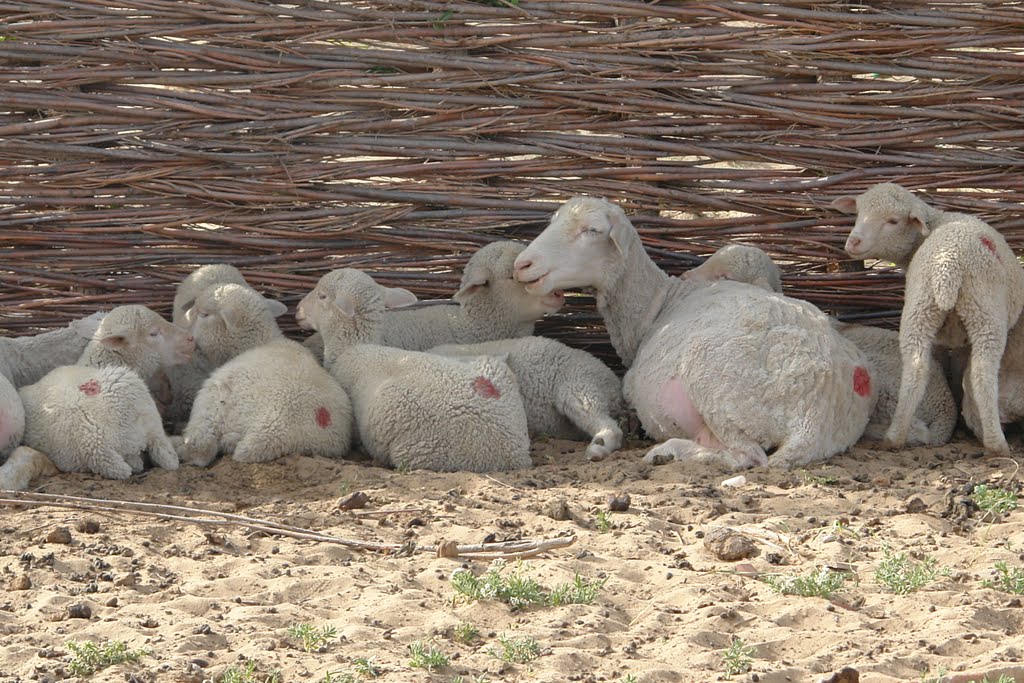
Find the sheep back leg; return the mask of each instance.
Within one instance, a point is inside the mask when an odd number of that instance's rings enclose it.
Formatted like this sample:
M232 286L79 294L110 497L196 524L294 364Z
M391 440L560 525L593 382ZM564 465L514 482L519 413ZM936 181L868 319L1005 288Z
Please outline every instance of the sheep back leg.
M1001 340L997 334L985 335L980 339L972 338L971 354L969 375L966 379L970 384L977 420L981 433L975 435L980 438L986 450L993 453L1008 454L1009 448L1002 430L999 414L999 397L998 380L999 362L1004 351L1005 337Z
M179 453L184 463L205 468L216 458L221 442L222 407L227 399L220 385L211 381L206 383L198 395L192 409L189 421L183 435L183 441Z
M243 463L256 463L269 462L283 455L281 445L269 437L261 430L251 429L244 434L235 447L232 457L235 461Z
M577 427L590 436L591 440L586 450L586 455L589 461L601 461L621 447L623 436L622 431L617 422L611 415L612 411L605 401L601 400L585 387L568 385L563 385L558 388L556 398L559 412Z
M20 491L25 490L33 479L39 476L52 476L58 474L59 470L45 454L33 448L26 446L19 446L12 452L7 460L0 468L0 490Z
M890 448L900 448L906 444L915 414L923 399L933 362L932 347L936 336L946 317L946 312L933 307L912 307L905 303L900 329L901 377L897 402L883 445Z
M694 439L672 438L652 448L644 457L644 462L655 465L676 461L687 460L721 466L733 470L745 469L757 466L766 466L768 462L767 456L761 446L752 440L740 438L728 446L722 443L705 424Z

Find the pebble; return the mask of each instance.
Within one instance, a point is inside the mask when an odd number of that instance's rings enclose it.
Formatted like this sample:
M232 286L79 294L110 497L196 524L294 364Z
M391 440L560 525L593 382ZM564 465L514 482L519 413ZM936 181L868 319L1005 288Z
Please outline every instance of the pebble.
M608 510L615 512L624 512L630 509L631 501L630 493L623 492L618 494L609 495L607 502Z
M47 535L46 540L48 543L61 544L70 544L72 541L71 531L66 527L58 527L54 529Z
M704 545L717 559L725 561L735 561L751 557L759 551L752 539L745 535L728 529L716 528L706 533L704 540Z
M27 574L21 574L10 581L8 585L8 590L27 590L31 588L32 584L30 578Z
M67 618L76 619L90 619L92 615L92 611L88 604L82 603L77 603L69 606L67 609Z
M545 503L541 511L546 516L557 521L565 521L571 519L571 514L568 506L565 500L560 498L550 500Z

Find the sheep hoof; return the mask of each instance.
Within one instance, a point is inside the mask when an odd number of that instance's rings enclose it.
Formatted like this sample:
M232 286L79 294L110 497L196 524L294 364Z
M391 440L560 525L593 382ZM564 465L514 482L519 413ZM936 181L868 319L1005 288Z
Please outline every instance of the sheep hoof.
M643 459L643 462L653 465L663 465L674 461L678 457L670 441L650 449Z
M590 443L586 449L585 454L589 462L598 462L607 458L612 452L607 446L594 443Z

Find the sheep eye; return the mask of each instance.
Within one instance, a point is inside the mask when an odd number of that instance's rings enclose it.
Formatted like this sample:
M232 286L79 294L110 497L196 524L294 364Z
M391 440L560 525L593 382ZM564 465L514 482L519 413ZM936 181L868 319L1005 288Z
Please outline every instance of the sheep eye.
M159 334L159 330L157 329L155 329L151 331L149 335L151 337L157 337Z
M321 300L326 300L327 297L325 293L321 292L322 293L318 293L318 299Z
M898 220L895 218L890 218L886 220L886 225L894 225L898 224Z

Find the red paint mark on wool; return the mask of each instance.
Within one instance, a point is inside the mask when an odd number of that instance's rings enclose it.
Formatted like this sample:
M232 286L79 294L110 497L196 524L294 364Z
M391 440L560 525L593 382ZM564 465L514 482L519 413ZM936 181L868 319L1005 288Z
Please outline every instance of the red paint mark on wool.
M316 423L320 428L325 429L331 425L332 421L330 412L324 407L318 407L315 414Z
M497 387L489 380L483 376L479 376L473 380L473 387L477 394L485 398L500 398L501 394Z
M102 391L99 383L96 379L92 379L78 386L80 391L88 396L96 396Z
M999 255L996 251L995 245L991 239L985 236L981 236L980 240L985 247L994 255L999 259Z
M867 397L871 392L871 380L870 373L864 368L859 366L854 369L853 382L854 393L862 397Z

